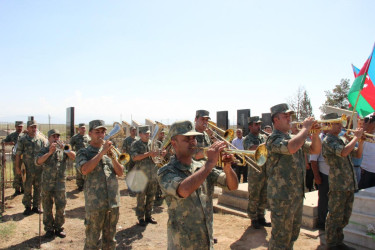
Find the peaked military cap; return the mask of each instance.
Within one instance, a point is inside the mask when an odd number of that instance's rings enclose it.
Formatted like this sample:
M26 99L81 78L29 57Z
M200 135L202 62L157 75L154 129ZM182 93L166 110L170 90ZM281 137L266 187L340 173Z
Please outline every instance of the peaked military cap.
M294 111L289 108L288 104L284 103L280 104L274 106L270 108L271 113L271 117L272 117L277 114L280 113L289 113L294 114Z
M139 126L138 129L139 133L150 133L151 131L150 132L150 127L147 125L143 126Z
M23 121L16 121L15 124L15 126L23 126L24 125Z
M130 129L130 131L136 129L136 127L135 126L131 126Z
M79 128L84 127L85 127L85 123L79 123Z
M210 119L209 115L209 111L205 110L197 110L196 113L196 118L201 117L206 117Z
M190 121L186 120L184 121L178 121L172 124L170 129L169 132L170 137L172 138L172 137L177 135L190 136L202 135L202 133L196 131L193 125Z
M33 126L37 126L37 122L35 120L31 120L27 122L27 127Z
M52 129L48 131L48 137L49 137L56 134L61 135L59 131L60 130L54 129Z
M336 113L329 113L323 116L323 120L334 119L340 118L338 117L340 116Z
M262 123L261 118L260 120L259 116L255 116L253 117L249 117L248 120L249 124L256 123Z
M89 129L90 131L94 129L104 128L106 129L105 125L104 127L105 124L103 120L93 120L89 122Z

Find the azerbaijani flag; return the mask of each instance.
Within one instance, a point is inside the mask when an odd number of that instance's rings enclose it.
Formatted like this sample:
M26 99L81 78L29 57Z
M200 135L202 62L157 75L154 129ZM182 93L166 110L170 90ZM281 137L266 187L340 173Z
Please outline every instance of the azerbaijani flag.
M373 62L372 60L375 56L375 52L373 48L372 53L363 66L361 70L352 65L354 74L356 78L355 79L348 93L348 99L351 105L354 107L357 100L359 94L358 104L357 102L356 110L361 117L364 117L371 113L375 112L375 87L371 79L375 79L375 58Z

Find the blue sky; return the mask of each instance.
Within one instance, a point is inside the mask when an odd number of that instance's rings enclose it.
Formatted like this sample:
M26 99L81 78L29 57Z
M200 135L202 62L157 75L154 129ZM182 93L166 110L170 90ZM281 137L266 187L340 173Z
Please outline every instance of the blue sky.
M76 110L76 122L87 122L93 119L104 119L108 124L121 119L131 123L131 118L142 123L147 118L168 123L183 119L193 120L196 109L208 109L212 117L216 121L216 111L228 110L231 125L236 122L236 110L250 108L252 116L268 112L271 106L286 101L296 93L299 87L304 87L309 94L315 116L320 115L319 107L325 100L324 91L331 90L345 77L353 81L351 62L360 68L370 53L375 40L375 28L374 1L317 0L305 1L223 1L96 1L87 1L0 1L0 82L2 90L0 121L26 120L28 115L34 115L37 121L46 123L50 114L52 123L65 123L66 108L74 106Z

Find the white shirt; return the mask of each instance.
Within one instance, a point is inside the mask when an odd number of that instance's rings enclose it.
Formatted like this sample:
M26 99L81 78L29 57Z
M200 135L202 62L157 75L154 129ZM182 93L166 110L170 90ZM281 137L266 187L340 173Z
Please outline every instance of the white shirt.
M375 173L375 143L366 142L365 140L363 147L363 157L361 165L361 169L362 168L367 171L373 173Z
M318 162L319 170L322 173L326 175L329 175L329 166L326 162L322 154L322 153L318 154L314 154L310 155L310 161L316 161ZM323 141L323 134L320 135L321 141Z
M243 138L245 137L243 137L240 139L236 137L237 138L233 139L232 143L237 149L244 150L243 143Z

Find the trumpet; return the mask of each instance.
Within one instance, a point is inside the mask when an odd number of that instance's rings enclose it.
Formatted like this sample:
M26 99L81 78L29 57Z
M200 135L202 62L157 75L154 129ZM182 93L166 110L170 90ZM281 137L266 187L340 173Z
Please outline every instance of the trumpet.
M347 117L344 113L340 118L335 119L319 120L316 121L319 127L318 129L314 128L310 129L310 133L314 133L319 132L323 130L331 130L332 128L332 124L337 123L341 123L342 127L346 127L347 125ZM302 129L303 123L304 122L297 122L294 124L297 124L297 129L300 130Z
M223 150L224 153L233 154L242 157L244 162L248 163L246 164L251 164L250 162L246 161L245 157L252 157L255 161L256 164L261 167L262 166L266 163L267 159L268 152L266 147L265 144L260 144L257 148L256 150L246 150L234 149L230 149L228 148ZM207 147L196 147L196 148L204 151L206 157L206 153L209 148Z
M60 140L54 142L57 144L57 149L62 150L63 150L63 152L67 153L71 151L72 149L71 145L69 144L65 144Z
M370 143L375 143L375 135L368 133L364 132L362 136L362 140L363 140ZM353 134L352 133L356 130L350 129L346 129L346 133L345 135L351 138L353 137ZM351 134L350 134L347 132L351 132Z

